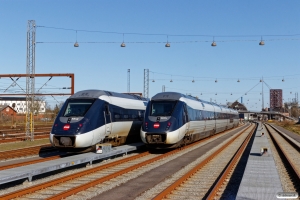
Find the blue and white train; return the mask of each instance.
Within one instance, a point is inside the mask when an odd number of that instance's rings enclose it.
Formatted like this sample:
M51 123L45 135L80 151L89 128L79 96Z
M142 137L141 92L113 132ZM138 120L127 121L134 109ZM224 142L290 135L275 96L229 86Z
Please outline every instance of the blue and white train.
M76 93L68 98L62 107L55 121L50 134L50 141L54 147L68 149L76 149L86 151L93 150L98 143L109 142L114 146L116 146L130 142L140 141L139 134L148 100L139 96L130 94L125 94L100 90L84 90Z
M142 141L150 147L159 148L173 148L199 140L204 138L238 126L239 120L238 112L232 109L227 108L186 95L174 92L163 92L157 94L151 98L146 108L144 121L141 130L140 134Z

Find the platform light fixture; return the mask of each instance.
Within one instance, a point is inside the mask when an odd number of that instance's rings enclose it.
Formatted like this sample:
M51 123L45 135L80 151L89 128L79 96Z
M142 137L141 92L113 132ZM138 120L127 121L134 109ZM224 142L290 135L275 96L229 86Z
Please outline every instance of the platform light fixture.
M282 82L284 82L285 81L283 77Z
M79 45L77 41L77 29L76 31L76 42L74 43L74 47L79 47Z
M239 78L237 81L238 82L240 82Z
M165 47L170 47L170 44L168 42L168 34L167 36L167 44L166 42Z
M266 44L264 42L261 36L261 42L260 40L259 45L263 46L264 45Z
M215 43L214 38L213 36L213 41L211 45L212 46L214 47L217 46L216 41Z
M216 83L219 81L216 79L215 82Z
M124 32L123 34L123 41L120 46L122 47L126 47L125 43L124 42Z
M154 73L152 71L153 77L152 83L153 82L155 82L154 77Z
M170 82L173 82L172 77L171 75L171 79Z
M195 82L194 77L192 81L194 83Z

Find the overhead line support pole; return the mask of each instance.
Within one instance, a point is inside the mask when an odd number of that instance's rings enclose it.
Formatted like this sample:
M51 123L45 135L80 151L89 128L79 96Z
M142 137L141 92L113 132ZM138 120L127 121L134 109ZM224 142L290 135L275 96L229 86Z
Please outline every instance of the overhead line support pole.
M147 98L148 98L149 94L149 69L144 69L144 97Z
M34 139L34 105L35 81L35 43L36 27L35 20L28 20L27 31L27 53L26 80L26 128L25 126L26 134L26 139L29 140L33 141Z

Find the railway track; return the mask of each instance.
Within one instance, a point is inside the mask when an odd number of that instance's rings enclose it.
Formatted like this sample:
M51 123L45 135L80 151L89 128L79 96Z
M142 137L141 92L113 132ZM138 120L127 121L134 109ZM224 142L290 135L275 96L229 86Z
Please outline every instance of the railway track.
M182 176L161 192L153 198L155 199L219 199L221 187L224 187L230 178L230 175L233 171L240 157L254 132L255 128L253 124L250 130L248 129L236 136L221 147L205 159L199 159L201 161L193 167Z
M26 140L26 134L24 129L18 128L20 129L8 129L0 130L0 143L7 143L11 142L22 141ZM34 137L35 139L39 139L48 138L51 130L51 127L37 127L35 128Z
M2 195L0 199L11 199L19 197L26 199L34 198L39 199L60 199L64 198L75 199L84 199L91 198L99 193L107 191L115 187L127 184L121 184L139 177L143 178L149 171L157 169L160 166L174 160L175 163L177 158L184 158L184 155L192 155L188 152L193 152L217 139L223 141L222 137L227 136L223 134L218 134L214 136L197 142L182 148L183 149L176 149L163 154L146 152L135 155L134 154L125 158L120 158L120 159L106 164L102 162L98 166L94 165L89 169L81 169L77 172L65 172L69 175L66 175L55 177L51 180L43 180L39 183L21 190L11 189L12 191ZM227 132L228 140L232 140L233 133ZM250 127L242 127L244 131ZM238 133L241 135L245 135L245 133ZM254 125L250 126L253 128Z
M282 129L280 130L273 126L268 124L265 125L271 140L274 146L273 148L276 153L275 161L277 162L278 168L284 191L287 192L297 192L299 195L300 193L300 143L285 133Z
M0 152L0 160L5 160L18 158L22 157L26 157L36 155L50 153L55 152L58 150L54 148L53 149L52 145L43 145L41 146L37 146L25 148L13 150L8 151L4 151Z

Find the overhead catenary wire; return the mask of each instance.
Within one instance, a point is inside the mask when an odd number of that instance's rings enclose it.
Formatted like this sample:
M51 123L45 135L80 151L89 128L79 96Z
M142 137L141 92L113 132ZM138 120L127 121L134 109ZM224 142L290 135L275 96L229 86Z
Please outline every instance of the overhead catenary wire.
M206 34L180 34L160 33L144 33L132 32L128 32L120 31L122 32L112 31L90 30L84 29L77 29L69 28L55 27L39 25L35 26L38 28L55 29L69 31L88 32L97 33L116 34L136 35L159 35L164 36L183 37L260 37L258 38L265 37L285 37L296 36L300 36L300 33L290 34L264 34L246 35L222 35L212 34L214 35Z
M206 34L181 34L159 33L146 33L117 31L90 30L84 29L65 28L59 27L55 27L39 25L38 24L37 28L41 28L66 31L71 31L76 33L76 41L74 45L75 47L79 47L77 40L77 32L95 33L106 34L110 34L123 35L123 39L125 34L128 35L151 36L163 36L176 38L181 37L197 37L218 38L218 40L213 40L216 42L249 42L260 41L263 36L264 38L269 37L268 39L264 39L264 41L269 41L292 40L300 40L300 38L290 38L292 37L296 37L300 36L300 33L290 34L264 34L242 35L224 35L212 34L214 35ZM204 43L211 42L211 38L206 40L198 40L178 41L172 40L172 44L189 43ZM137 44L156 44L165 43L165 41L148 42L146 41L126 41L126 43ZM119 41L81 41L80 43L96 44L99 43L106 44L119 43ZM74 43L74 41L67 42L65 41L38 41L35 43ZM256 38L254 39L243 39L227 40L223 40L220 38ZM170 47L170 45L167 38L167 47ZM274 37L280 37L278 38L272 38ZM281 38L283 37L289 37L287 38ZM124 40L123 43L124 45Z

